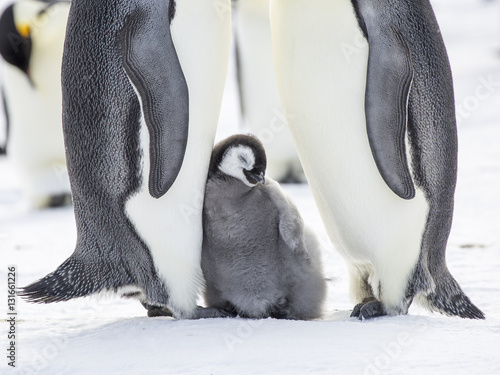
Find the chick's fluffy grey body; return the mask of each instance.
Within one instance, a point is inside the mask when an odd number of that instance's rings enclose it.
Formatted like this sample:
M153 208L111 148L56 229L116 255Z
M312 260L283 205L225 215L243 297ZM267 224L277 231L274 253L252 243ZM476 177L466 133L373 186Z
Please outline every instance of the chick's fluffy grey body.
M209 177L206 189L203 217L204 223L204 238L202 256L202 268L207 282L205 295L206 301L209 306L236 312L243 317L258 318L313 319L321 316L321 311L326 289L326 283L323 276L318 243L314 235L306 230L297 210L284 194L277 183L269 179L265 183L250 187L235 178L217 174Z

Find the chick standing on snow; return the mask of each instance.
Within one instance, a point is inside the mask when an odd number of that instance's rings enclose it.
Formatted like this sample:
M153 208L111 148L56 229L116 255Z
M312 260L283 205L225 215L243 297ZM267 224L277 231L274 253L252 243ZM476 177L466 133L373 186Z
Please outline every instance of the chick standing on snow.
M275 181L264 178L266 158L262 144L253 136L235 135L217 144L213 150L205 196L203 215L204 234L202 256L202 268L206 281L205 299L209 306L237 313L242 317L253 318L313 319L320 317L326 292L326 282L323 275L318 242L312 233L306 230L297 209Z

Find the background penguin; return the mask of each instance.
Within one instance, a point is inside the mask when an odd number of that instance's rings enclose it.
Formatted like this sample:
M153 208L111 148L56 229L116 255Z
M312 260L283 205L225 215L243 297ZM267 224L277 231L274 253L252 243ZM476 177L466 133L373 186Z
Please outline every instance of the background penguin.
M280 94L285 110L297 114L289 124L309 182L330 237L336 248L346 259L350 273L351 293L359 304L352 313L362 319L388 314L405 314L415 296L431 310L467 318L484 318L483 312L474 306L448 271L445 260L445 251L452 220L457 167L457 138L451 70L439 28L429 1L418 1L296 0L271 0L271 13L275 62Z
M6 146L9 158L14 164L20 176L23 188L33 208L40 208L70 203L70 188L67 173L62 129L61 64L66 26L70 3L61 1L46 2L25 0L15 3L6 8L0 19L0 52L5 62L3 66L3 100L8 130L8 140Z
M269 13L269 0L236 0L235 5L235 41L237 60L238 83L240 91L240 96L242 116L246 124L255 135L263 142L267 156L267 175L280 182L305 182L305 176L287 126L286 116L281 107L275 78L272 50L272 43Z
M214 307L236 313L243 317L254 318L314 319L320 317L326 290L326 283L322 270L320 247L314 235L305 229L299 212L275 181L264 177L266 166L266 156L262 144L253 136L235 135L217 144L212 154L203 210L204 236L202 258L202 267L206 281L205 297L208 306Z
M230 43L230 0L219 2L216 8L212 2L194 0L80 0L72 3L68 24L62 72L63 102L63 124L69 174L71 180L78 237L75 251L57 270L22 290L22 294L28 301L43 303L62 301L106 291L137 297L148 306L159 307L179 318L195 318L221 315L217 310L197 310L196 302L203 279L200 265L202 238L202 206L195 197L203 195L227 69Z

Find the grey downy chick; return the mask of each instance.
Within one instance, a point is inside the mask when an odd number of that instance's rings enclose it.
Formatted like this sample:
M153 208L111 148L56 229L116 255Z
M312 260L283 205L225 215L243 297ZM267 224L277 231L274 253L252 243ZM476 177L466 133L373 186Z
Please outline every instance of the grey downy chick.
M203 209L203 231L202 268L206 281L205 299L208 306L232 312L246 318L269 318L304 320L321 317L323 304L326 294L326 282L323 274L319 244L312 232L306 229L298 210L275 181L264 177L266 166L266 156L263 146L255 137L246 135L235 135L224 140L216 145L212 154Z

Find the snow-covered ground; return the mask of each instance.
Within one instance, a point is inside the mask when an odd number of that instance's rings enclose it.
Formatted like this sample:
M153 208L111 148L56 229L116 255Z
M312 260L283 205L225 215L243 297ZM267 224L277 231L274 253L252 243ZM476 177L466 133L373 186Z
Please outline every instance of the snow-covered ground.
M324 320L311 322L231 319L191 321L178 321L167 318L149 319L138 302L111 297L104 299L82 299L53 305L32 305L17 299L18 318L17 369L7 367L7 265L16 265L18 286L26 285L53 270L73 252L76 233L71 208L30 212L22 195L13 169L4 158L0 158L0 298L3 302L0 308L0 374L268 374L500 374L500 146L500 3L480 0L433 0L433 4L446 41L454 73L459 124L460 160L455 216L447 254L449 268L469 296L487 315L486 321L471 321L434 315L413 306L407 316L381 318L363 322L348 317L352 306L347 294L348 284L344 262L330 245L326 245L325 262L329 279L328 309ZM308 187L303 184L285 187L297 203L306 222L314 228L327 244L327 238ZM237 122L234 80L228 80L228 92L222 110L219 138L232 132Z

